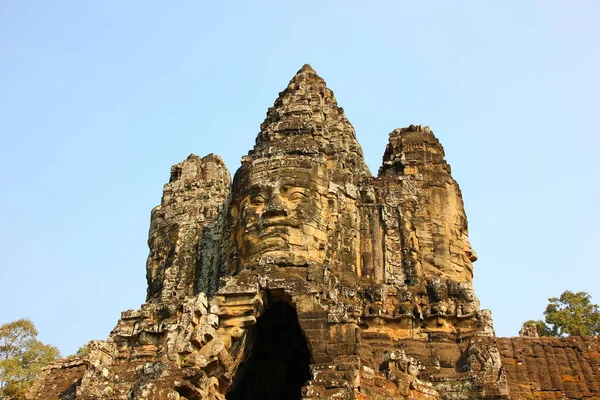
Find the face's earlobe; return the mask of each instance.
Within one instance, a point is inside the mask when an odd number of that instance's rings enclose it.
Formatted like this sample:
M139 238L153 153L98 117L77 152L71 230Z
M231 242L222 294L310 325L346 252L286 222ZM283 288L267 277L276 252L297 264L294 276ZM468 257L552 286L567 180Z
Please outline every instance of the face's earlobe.
M332 216L337 215L338 207L338 202L337 197L334 192L329 192L326 199L326 205L325 209L328 216Z
M230 216L233 221L237 220L239 215L239 211L237 207L238 206L232 206L230 210Z

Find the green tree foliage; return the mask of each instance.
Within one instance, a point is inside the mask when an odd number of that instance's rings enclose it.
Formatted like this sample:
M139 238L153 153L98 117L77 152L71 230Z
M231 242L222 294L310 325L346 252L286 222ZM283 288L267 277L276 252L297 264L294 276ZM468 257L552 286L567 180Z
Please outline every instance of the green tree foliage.
M25 394L39 373L42 367L60 356L59 350L53 346L44 344L36 338L38 333L33 322L28 319L20 319L0 326L0 399L20 400L25 399Z
M585 292L580 292L574 293L570 291L565 291L558 297L549 298L549 303L544 312L545 318L545 322L540 320L536 321L532 320L527 321L522 325L527 326L536 325L539 336L549 336L560 337L570 335L600 335L600 310L598 305L591 303L591 296Z
M68 358L79 357L81 358L86 356L87 355L89 351L88 344L82 345L84 346L79 347L76 353L68 356Z

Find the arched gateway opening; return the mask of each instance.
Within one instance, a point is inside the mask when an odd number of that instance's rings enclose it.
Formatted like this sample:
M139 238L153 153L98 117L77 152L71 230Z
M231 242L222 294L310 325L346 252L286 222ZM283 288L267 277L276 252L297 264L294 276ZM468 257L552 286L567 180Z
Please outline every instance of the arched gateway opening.
M310 351L305 338L300 328L296 311L292 306L284 302L274 302L259 319L250 332L246 349L245 360L238 370L232 390L225 396L229 400L299 400L301 396L301 388L310 377L309 367L310 361Z

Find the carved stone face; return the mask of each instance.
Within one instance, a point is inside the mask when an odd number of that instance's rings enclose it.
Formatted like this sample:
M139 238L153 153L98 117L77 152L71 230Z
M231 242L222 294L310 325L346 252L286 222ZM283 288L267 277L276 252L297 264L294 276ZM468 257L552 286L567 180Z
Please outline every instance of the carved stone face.
M467 235L463 234L463 243L464 241L463 250L465 254L465 256L470 260L468 261L475 262L478 258L478 257L474 249L473 249L471 244Z
M461 295L462 296L464 300L466 300L470 302L474 301L476 299L474 290L473 286L471 282L460 282L459 284L459 288Z
M325 166L318 163L300 160L287 159L279 162L255 162L245 173L246 183L240 187L243 192L236 196L238 204L234 204L233 211L238 220L235 235L235 242L242 266L255 263L273 263L281 265L304 265L307 261L323 262L325 255L327 236L327 222L328 209L326 171Z

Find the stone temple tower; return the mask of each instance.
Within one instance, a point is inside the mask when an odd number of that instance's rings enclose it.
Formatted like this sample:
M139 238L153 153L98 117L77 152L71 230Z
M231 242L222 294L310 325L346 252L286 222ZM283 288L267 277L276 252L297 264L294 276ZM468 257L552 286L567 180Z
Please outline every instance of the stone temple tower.
M107 341L91 341L89 354L82 359L64 360L47 368L28 398L77 399L170 399L508 399L510 387L499 341L495 338L489 311L481 310L472 283L475 253L470 245L461 192L445 160L442 146L428 127L414 125L391 132L377 177L370 174L353 128L329 88L308 64L299 70L268 111L252 150L245 156L232 181L222 159L212 154L202 158L192 155L172 168L169 182L165 185L161 204L152 210L147 267L148 297L139 310L125 311Z

